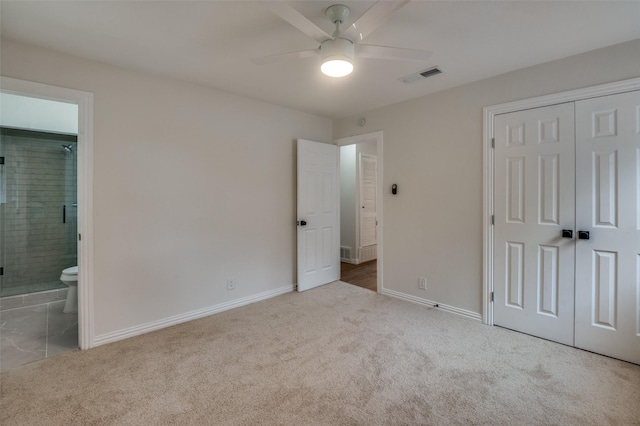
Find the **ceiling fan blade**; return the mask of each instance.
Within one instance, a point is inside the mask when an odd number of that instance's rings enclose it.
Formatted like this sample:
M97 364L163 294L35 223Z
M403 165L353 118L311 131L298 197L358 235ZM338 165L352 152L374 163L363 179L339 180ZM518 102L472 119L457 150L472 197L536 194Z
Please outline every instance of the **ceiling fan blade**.
M312 49L310 50L306 50L266 56L254 58L250 61L257 65L265 65L288 60L295 59L302 59L311 57L319 55L320 49Z
M394 60L400 60L415 61L419 62L428 60L433 53L433 52L425 50L412 49L392 47L381 46L361 44L356 44L356 56L366 58Z
M332 37L292 7L283 1L270 1L272 2L267 2L268 6L272 12L302 32L319 43L321 43L326 40L332 38Z
M368 35L380 26L398 10L410 2L410 0L396 1L386 1L380 0L371 7L339 36L350 39L355 43L357 43L362 40Z

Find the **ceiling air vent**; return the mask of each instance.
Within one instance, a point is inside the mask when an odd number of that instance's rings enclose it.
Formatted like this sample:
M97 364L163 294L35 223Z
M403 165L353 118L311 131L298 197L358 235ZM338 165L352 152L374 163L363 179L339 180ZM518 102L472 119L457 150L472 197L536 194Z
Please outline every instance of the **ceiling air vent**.
M442 73L442 70L436 66L432 68L415 73L398 79L404 83L414 83L425 79Z

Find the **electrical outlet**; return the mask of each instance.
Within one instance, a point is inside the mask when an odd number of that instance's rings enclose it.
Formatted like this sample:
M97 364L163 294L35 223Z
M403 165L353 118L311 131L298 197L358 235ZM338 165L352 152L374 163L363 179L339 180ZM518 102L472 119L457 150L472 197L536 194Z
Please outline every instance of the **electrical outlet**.
M427 288L427 278L425 277L419 277L419 289L426 290Z
M236 288L236 280L232 278L231 279L227 279L227 290L232 290Z

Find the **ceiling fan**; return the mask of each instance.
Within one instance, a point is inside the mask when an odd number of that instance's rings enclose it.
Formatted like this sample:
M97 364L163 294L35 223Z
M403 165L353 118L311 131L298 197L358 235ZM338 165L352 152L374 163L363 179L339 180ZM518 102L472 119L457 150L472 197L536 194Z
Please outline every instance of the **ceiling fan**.
M322 58L321 72L332 77L341 77L352 73L354 57L395 60L424 61L431 57L432 51L362 44L360 43L364 38L380 26L398 10L411 0L406 0L393 2L380 0L375 3L361 16L352 24L345 29L341 28L348 18L350 10L347 6L340 4L332 5L325 10L325 14L335 26L335 31L330 35L283 1L269 2L269 6L272 12L305 34L319 43L319 48L253 58L252 62L258 65L264 65L294 58L298 59L318 56Z

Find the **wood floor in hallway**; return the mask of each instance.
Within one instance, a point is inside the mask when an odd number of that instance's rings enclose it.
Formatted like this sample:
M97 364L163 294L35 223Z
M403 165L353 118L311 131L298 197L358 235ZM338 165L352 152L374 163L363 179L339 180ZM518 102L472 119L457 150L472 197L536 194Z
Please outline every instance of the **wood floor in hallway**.
M373 291L377 291L377 259L357 265L341 262L341 281L355 285Z

